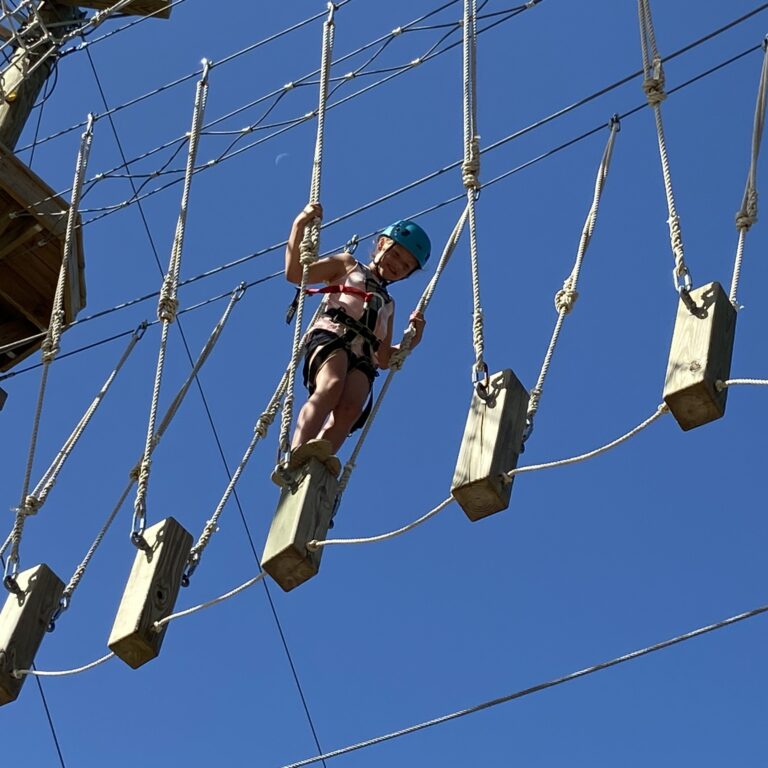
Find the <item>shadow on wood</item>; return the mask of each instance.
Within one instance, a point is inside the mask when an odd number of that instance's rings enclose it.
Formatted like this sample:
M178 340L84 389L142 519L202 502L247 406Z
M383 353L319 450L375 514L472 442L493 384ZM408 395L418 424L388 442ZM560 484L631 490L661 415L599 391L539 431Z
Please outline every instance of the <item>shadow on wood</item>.
M697 311L693 314L683 301L679 301L665 382L663 398L682 429L687 431L722 417L725 413L727 390L717 391L716 382L728 380L735 335L736 311L720 284L713 282L690 292L691 299L696 303Z
M48 328L62 258L68 208L68 204L54 194L53 190L7 149L0 144L0 347L15 345L0 355L0 372L5 372L41 347L42 333ZM78 226L69 265L64 300L65 324L71 323L85 304L84 260L81 231Z
M262 558L262 567L279 585L284 591L290 591L318 573L323 547L313 551L308 551L305 544L314 539L321 540L326 537L332 516L338 485L337 479L330 474L325 465L313 458L295 472L296 483L295 490L283 489L269 532Z
M528 393L512 371L507 369L490 376L487 395L482 397L474 390L453 480L451 492L470 520L475 521L507 508L511 495L512 483L503 478L503 474L515 467L521 451L529 398Z
M155 622L169 615L173 611L178 594L184 569L192 546L192 536L174 518L170 517L146 529L143 536L148 548L138 549L108 642L109 648L120 658L135 669L156 657L159 653L168 625L164 625L158 632L154 628Z
M36 654L63 593L64 584L44 563L20 573L16 579L20 589L20 594L10 593L0 614L0 705L15 701L27 676L16 679L13 675L14 670L31 668Z

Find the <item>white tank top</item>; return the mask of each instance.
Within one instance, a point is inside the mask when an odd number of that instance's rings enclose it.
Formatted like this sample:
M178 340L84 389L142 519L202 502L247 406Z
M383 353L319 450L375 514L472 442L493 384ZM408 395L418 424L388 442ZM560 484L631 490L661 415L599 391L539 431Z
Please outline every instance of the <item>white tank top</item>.
M374 294L370 301L370 305L377 313L374 335L382 342L386 339L389 323L394 313L394 302L383 287L367 267L356 261L342 281L328 284L338 284ZM358 320L362 317L364 301L360 296L342 293L325 293L321 306L321 313L336 308L341 309L354 319ZM343 335L347 330L346 326L336 322L322 313L308 331L324 329L339 336ZM361 357L364 353L364 340L358 334L350 344L351 352ZM378 367L378 360L374 352L374 362Z

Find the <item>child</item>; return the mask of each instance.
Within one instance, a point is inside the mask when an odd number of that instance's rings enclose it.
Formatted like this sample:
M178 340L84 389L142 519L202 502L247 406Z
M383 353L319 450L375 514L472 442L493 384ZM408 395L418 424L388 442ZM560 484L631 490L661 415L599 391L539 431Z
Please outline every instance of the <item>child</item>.
M364 424L371 407L370 393L378 368L388 369L391 356L399 345L392 346L394 303L387 290L389 284L403 279L425 266L431 251L430 240L420 226L410 221L399 221L384 230L378 239L369 266L364 266L347 251L318 261L308 267L308 283L325 283L327 287L310 291L324 294L319 316L307 332L304 368L304 382L310 394L299 415L293 439L290 468L295 468L313 457L325 463L331 473L338 476L341 464L335 454L350 433ZM294 221L285 252L285 274L288 281L300 285L302 274L299 249L306 228L313 219L322 217L322 206L309 204L301 211ZM420 342L425 322L422 312L414 312L409 318L416 332L411 343L412 349Z

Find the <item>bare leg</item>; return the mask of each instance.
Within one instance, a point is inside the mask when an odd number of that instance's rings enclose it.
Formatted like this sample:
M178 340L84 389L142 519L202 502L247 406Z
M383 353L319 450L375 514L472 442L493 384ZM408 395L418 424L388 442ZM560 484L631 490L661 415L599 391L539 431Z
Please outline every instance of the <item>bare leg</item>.
M335 453L339 450L354 424L361 414L370 389L370 383L368 378L362 371L355 369L347 374L341 396L332 410L331 416L318 436L331 442Z
M315 384L315 390L300 411L292 442L292 451L309 440L317 437L328 416L338 404L344 393L348 362L346 354L342 349L331 355L323 364L317 373Z

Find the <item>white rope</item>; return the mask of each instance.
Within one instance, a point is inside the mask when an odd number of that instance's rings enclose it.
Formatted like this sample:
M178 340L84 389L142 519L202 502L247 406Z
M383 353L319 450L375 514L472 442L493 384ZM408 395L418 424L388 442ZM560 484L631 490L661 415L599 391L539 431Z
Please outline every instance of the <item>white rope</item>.
M306 546L308 550L313 551L325 546L334 545L352 545L359 544L374 543L392 539L410 531L433 517L448 506L454 501L453 497L448 497L424 515L411 523L396 530L386 533L369 537L342 539L333 539L321 541L313 540L308 542Z
M758 214L757 167L764 129L766 108L768 100L768 44L764 42L764 53L754 117L750 165L744 194L741 206L736 215L736 226L738 233L738 240L729 297L733 306L738 310L739 306L737 295L742 264L746 234L757 220Z
M397 349L392 355L389 364L390 368L350 457L344 467L338 483L335 507L338 508L343 494L348 484L360 452L396 373L401 370L411 352L411 345L415 330L410 322ZM419 299L414 312L425 313L434 294L441 276L451 257L462 234L467 218L469 208L465 207L446 243L434 274Z
M305 228L300 246L300 262L302 266L302 274L299 286L299 298L296 311L291 360L290 362L279 437L280 463L286 467L290 459L290 435L293 419L293 409L295 398L295 380L301 354L302 329L306 287L308 283L308 268L318 260L320 231L320 219L314 218ZM309 204L318 204L320 200L320 189L324 142L326 108L335 29L334 15L335 5L329 1L328 6L329 12L323 27L316 140L310 185Z
M261 571L258 575L254 577L232 590L218 597L195 606L170 615L162 619L155 622L154 629L157 632L164 626L172 621L192 614L220 603L233 597L261 581L266 575L266 571Z
M470 241L470 254L473 301L473 343L475 354L473 378L483 377L487 376L487 366L484 359L484 320L480 294L479 262L477 240L476 213L475 206L480 187L479 177L480 165L479 137L477 132L476 77L476 0L465 0L463 22L463 113L464 135L464 160L462 166L462 180L467 192L467 201Z
M563 288L555 295L555 307L558 312L557 320L544 359L537 382L531 391L528 412L527 435L531 432L535 416L538 410L545 382L558 341L565 317L570 313L578 298L577 285L584 258L595 228L600 203L604 186L610 167L615 139L620 127L619 120L616 118L611 121L609 138L601 159L594 187L592 203L583 228L574 265L570 274L563 284Z
M97 410L105 398L114 381L133 351L138 342L142 339L147 326L146 322L142 323L133 333L122 355L112 371L70 435L36 486L31 495L37 499L37 507L38 511L45 503L49 494L56 482L59 474Z
M759 379L745 378L743 379L731 379L724 381L720 381L716 382L716 387L718 391L722 391L730 386L745 385L768 386L768 379Z
M221 317L212 331L185 381L180 388L164 415L152 441L151 451L154 451L178 410L194 380L209 357L225 326L235 305L244 294L245 287L242 283L232 292L230 300ZM62 613L68 609L73 595L85 573L88 566L137 480L140 469L140 458L130 473L130 479L119 499L65 588L51 623L55 622Z
M69 264L71 258L84 176L87 167L93 135L93 115L89 114L86 128L82 135L75 167L71 199L67 219L61 266L55 291L49 327L42 345L42 358L43 368L34 416L21 497L17 510L12 535L11 552L6 562L4 582L7 588L16 590L15 578L19 567L19 549L26 517L36 514L39 508L39 501L29 491L48 379L49 368L60 348L60 338L64 328L65 314L64 296L68 281Z
M574 457L535 465L530 465L513 469L501 476L508 483L516 475L582 462L600 455L625 442L642 431L653 423L668 411L668 407L662 403L654 414L620 437L597 449ZM413 522L394 531L370 537L353 538L345 539L311 540L306 546L311 551L330 545L348 545L374 543L391 539L401 535L415 528L433 517L448 506L453 501L453 497L448 497L424 515Z
M570 458L538 464L525 466L510 470L503 476L510 482L517 475L583 462L607 452L630 439L645 429L669 411L668 406L662 402L653 414L634 428L620 437L594 450Z
M182 196L168 270L164 278L158 302L158 319L163 323L146 436L145 448L140 468L134 505L134 517L132 529L132 539L137 546L143 541L142 535L146 525L146 502L151 466L151 452L155 429L170 324L175 320L178 307L177 293L192 176L194 171L201 127L203 123L208 91L208 79L210 63L203 59L203 73L197 84Z
M110 660L115 654L111 652L91 663L72 669L60 671L45 671L29 669L21 670L16 670L11 674L17 679L24 676L47 677L59 677L75 675L88 671Z
M676 288L685 297L692 286L690 273L685 261L680 219L677 213L672 185L670 167L661 112L661 104L666 98L664 73L662 60L657 48L649 0L638 0L638 8L644 77L643 88L649 104L654 112L663 177L668 209L668 223L670 234L670 241L675 263L673 277Z
M253 430L253 434L249 444L235 471L232 475L220 500L211 518L207 521L196 543L190 551L185 577L187 583L192 574L199 564L200 560L214 533L218 531L219 519L235 487L247 465L258 443L267 436L268 431L275 419L281 403L287 384L288 372L286 371L283 375L273 395L264 411L260 415Z

